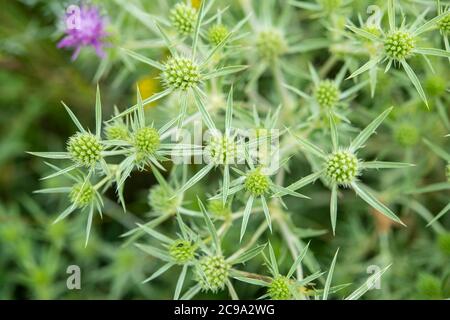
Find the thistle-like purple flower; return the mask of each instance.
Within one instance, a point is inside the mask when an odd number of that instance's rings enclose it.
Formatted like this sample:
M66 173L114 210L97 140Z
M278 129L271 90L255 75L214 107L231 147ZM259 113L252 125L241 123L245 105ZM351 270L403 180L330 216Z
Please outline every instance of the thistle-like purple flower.
M104 19L97 8L93 6L84 6L80 7L72 6L68 9L64 20L66 29L65 31L66 35L57 45L58 48L74 48L75 50L72 56L72 61L77 58L82 48L88 46L92 46L95 50L96 54L101 58L106 57L103 48L105 44L104 39L108 34L105 30L106 23Z

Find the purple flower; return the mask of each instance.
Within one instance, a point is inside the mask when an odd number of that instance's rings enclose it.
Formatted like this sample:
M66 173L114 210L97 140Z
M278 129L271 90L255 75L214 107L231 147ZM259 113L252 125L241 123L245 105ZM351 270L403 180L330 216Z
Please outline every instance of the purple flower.
M82 48L88 46L92 46L95 50L97 55L101 58L105 58L105 53L103 50L104 44L104 38L108 35L105 29L105 20L100 14L99 10L95 7L81 6L83 7L71 6L68 9L64 20L66 28L65 32L66 36L58 43L57 48L75 48L74 52L72 56L72 61L77 58Z

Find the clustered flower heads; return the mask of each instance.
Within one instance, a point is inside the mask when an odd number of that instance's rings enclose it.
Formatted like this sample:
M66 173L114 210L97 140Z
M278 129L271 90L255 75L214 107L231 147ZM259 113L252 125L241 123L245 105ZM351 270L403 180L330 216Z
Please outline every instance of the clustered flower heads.
M117 50L129 69L155 73L160 85L143 99L139 87L131 104L119 111L116 107L106 122L101 116L110 106L102 107L98 87L95 104L95 131L84 128L72 110L63 105L77 129L62 152L32 152L37 156L61 162L61 167L47 162L52 172L43 179L65 177L69 185L38 190L37 193L66 193L68 206L55 221L66 219L75 210L87 215L86 246L96 211L101 217L105 199L114 191L124 214L144 207L149 211L135 219L126 219L125 225L133 224L123 236L143 253L162 263L143 283L149 283L172 269L177 276L173 299L192 299L197 293L210 294L227 291L232 299L238 299L240 294L233 286L236 281L265 289L262 297L277 300L329 298L345 286L332 283L337 251L327 272L321 272L318 260L305 239L324 234L328 226L333 236L338 228L338 205L344 204L348 219L353 219L359 213L388 219L390 224L406 225L391 208L409 203L406 197L421 190L401 191L412 166L411 159L422 158L409 153L399 162L398 150L385 149L384 125L390 124L396 144L411 150L422 143L420 129L399 114L395 118L391 102L398 109L403 107L403 98L415 106L422 100L429 103L415 71L417 57L435 56L450 58L449 50L432 47L434 41L425 42L424 32L448 32L448 17L438 8L436 17L427 20L427 10L410 25L396 23L397 1L388 0L383 9L387 14L386 27L382 19L372 24L361 22L361 29L349 21L361 15L346 1L331 0L308 3L301 1L242 1L230 10L208 0L203 0L198 6L192 1L178 1L160 17L132 6L124 11L142 22L155 39L138 40L131 36ZM89 11L84 7L84 29L70 35L77 52L87 43L101 49L105 35L98 8ZM427 140L423 141L443 161L439 165L440 182L423 187L422 191L450 189L450 154ZM291 10L299 10L315 19L325 19L324 10L332 17L325 27L320 23L310 30L323 30L319 38L308 38L298 31L298 18ZM438 95L434 95L433 109L422 111L442 119L444 127L450 123L446 114L446 82L442 81ZM133 182L137 173L151 176L143 200ZM386 65L382 93L376 92L378 67L386 61ZM204 126L201 141L184 141L181 133L195 136L198 123ZM447 204L437 216L421 212L432 225L450 209ZM303 215L305 211L314 212L314 223L324 230L312 229ZM357 299L369 290L365 283L346 298ZM321 213L323 193L330 193L329 212ZM128 193L147 206L129 205ZM359 198L357 207L346 202L352 195L352 190ZM374 281L389 269L387 265L368 279ZM392 81L402 94L392 93L385 88ZM403 70L418 94L405 86ZM382 169L396 170L394 174L385 174ZM114 67L107 60L101 68ZM370 60L358 66L366 54ZM307 195L298 192L308 186ZM393 65L400 70L388 72ZM248 264L253 259L263 263ZM413 208L423 208L415 202Z
M223 289L225 285L228 278L230 266L225 260L223 256L217 256L207 256L203 258L200 261L197 267L197 273L198 281L200 285L203 290L210 290L214 292Z
M197 13L196 9L191 6L184 3L178 3L170 10L170 19L173 26L181 35L189 35L193 33L195 25L197 18Z

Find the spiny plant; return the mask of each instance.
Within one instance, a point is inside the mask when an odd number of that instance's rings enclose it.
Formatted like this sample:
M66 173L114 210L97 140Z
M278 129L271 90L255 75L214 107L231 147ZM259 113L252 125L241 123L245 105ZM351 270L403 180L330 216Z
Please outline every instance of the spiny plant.
M87 209L88 213L88 220L86 230L86 245L87 245L92 224L94 210L97 210L101 216L103 203L100 189L110 187L111 170L104 158L117 154L113 151L108 151L107 143L101 140L102 108L99 88L97 86L96 102L95 106L96 116L96 126L95 135L84 129L72 111L63 103L63 105L79 131L67 140L67 152L30 152L30 154L41 157L52 159L70 159L74 164L62 169L54 165L47 163L55 172L43 178L44 179L54 178L63 175L69 177L73 184L71 187L63 187L42 189L35 192L37 193L67 193L71 204L65 209L55 221L55 223L65 218L77 209ZM97 176L106 175L95 184L91 182L98 171L103 172ZM88 171L86 173L81 172L75 175L71 172L82 168Z
M292 86L286 84L285 87L298 96L306 100L310 105L311 103L312 112L316 117L321 116L327 119L329 113L344 121L348 121L340 107L346 106L356 93L364 87L369 82L363 81L342 92L340 88L348 68L345 64L338 72L335 79L327 79L321 80L317 72L313 66L309 65L310 74L313 84L313 89L311 94L308 94Z
M269 244L269 258L263 253L265 263L271 274L271 277L262 277L258 279L251 278L250 275L237 277L238 280L249 283L265 287L266 287L268 292L259 298L269 298L273 300L290 300L294 298L299 298L302 291L306 293L306 285L324 274L320 272L316 272L309 276L301 280L297 280L293 279L293 276L296 271L298 266L304 258L307 252L309 245L309 243L295 261L288 272L285 276L281 275L279 270L278 265L274 251L270 243Z
M170 58L166 61L162 63L153 60L135 52L125 49L127 54L139 61L159 70L162 82L166 89L144 100L142 104L147 104L163 98L173 92L178 92L180 96L181 106L180 116L178 126L180 129L187 112L187 103L189 96L193 95L197 106L208 128L213 129L214 125L204 102L206 95L202 89L204 81L232 74L243 70L247 67L244 65L228 66L211 70L206 70L210 65L210 63L216 52L225 46L231 34L238 31L240 27L240 23L217 45L207 52L202 53L202 57L199 61L199 49L200 28L205 15L205 2L203 1L197 15L188 14L189 10L194 10L183 4L178 4L174 10L176 14L180 16L179 10L183 11L182 21L183 28L187 29L186 25L189 18L189 24L196 24L193 30L192 45L192 49L190 55L185 55L176 50L170 40L161 27L157 26L160 32L170 53ZM117 116L121 116L127 114L133 111L137 106L130 108ZM178 22L176 26L181 27Z
M117 0L93 11L110 13L111 37L103 36L103 19L96 15L91 17L101 30L88 42L73 43L76 57L85 46L95 46L101 62L94 79L118 91L102 106L97 85L94 133L83 127L73 111L63 104L78 131L67 139L66 152L29 152L35 156L61 161L63 165L45 164L53 171L42 179L45 185L37 194L66 194L68 204L54 222L73 224L88 216L84 243L87 250L103 237L92 229L95 211L110 218L123 224L124 250L110 255L120 260L111 275L133 267L145 276L137 286L154 293L161 280L165 291L159 297L181 299L220 297L289 300L374 297L381 296L369 291L376 280L389 275L389 268L398 268L395 251L410 234L408 227L390 232L396 226L420 225L411 213L416 213L432 227L427 233L427 239L437 235L445 248L449 246L444 221L450 206L447 202L436 216L421 203L421 194L449 190L450 157L442 143L432 140L450 129L448 114L448 90L445 72L432 74L430 66L445 70L448 66L448 58L435 63L428 56L450 58L447 36L448 9L438 1L437 5L388 1L380 12L387 11L387 29L381 17L374 23L362 23L363 7L369 1L235 1L225 8L218 0L151 2ZM354 291L348 280L374 264L381 267ZM417 8L425 9L412 24L398 23L396 12L402 12L405 21ZM152 83L149 90L123 86L143 77ZM429 269L445 272L446 260L440 255ZM351 188L366 205L346 195ZM76 62L92 62L92 56L82 54ZM425 57L425 68L413 57L417 55ZM385 74L377 75L378 67L386 62ZM122 69L118 82L109 73ZM361 56L369 56L369 61L361 67ZM82 23L81 36L91 31ZM117 10L123 15L123 19L112 19ZM338 260L337 242L340 254L352 257ZM441 179L437 184L428 183L430 177ZM122 288L125 278L121 276L116 288ZM105 122L102 114L108 110L111 116ZM125 94L131 90L137 94L131 99ZM150 263L143 269L141 257ZM436 166L438 156L446 162ZM440 49L442 35L446 49ZM363 79L362 74L367 71L370 79ZM427 79L418 81L423 72ZM118 96L117 107L111 102ZM394 288L401 295L400 284ZM70 215L78 209L81 215ZM338 229L338 201L340 214Z
M445 169L444 168L446 180L448 181L432 184L422 188L416 188L412 193L423 193L432 192L450 189L450 153L447 152L440 147L426 139L424 141L427 146L443 160L446 162ZM436 221L443 217L450 209L450 202L435 216L429 221L428 226L432 225Z
M403 224L399 218L387 207L383 204L362 184L358 180L363 171L373 169L392 169L409 167L411 164L406 163L375 161L363 161L357 158L357 153L376 130L392 109L390 108L385 111L374 120L354 138L348 147L341 147L339 143L339 138L336 124L333 117L330 116L330 120L332 147L332 152L327 154L319 147L300 137L296 137L298 142L304 150L321 159L323 163L321 167L314 173L299 180L288 187L287 189L296 190L322 177L331 188L330 214L332 227L334 234L336 227L338 191L340 187L350 187L366 202L372 207L396 222Z
M349 29L359 36L376 43L379 47L377 54L361 67L352 73L349 78L352 78L372 69L376 69L378 65L387 61L385 72L389 71L392 65L396 63L401 65L423 101L428 107L428 101L419 79L408 61L413 55L422 55L426 60L428 56L434 56L450 58L450 52L436 48L421 47L421 43L425 32L430 31L430 29L435 28L439 22L446 18L449 12L444 12L423 24L422 21L427 12L422 13L410 26L406 26L404 20L399 28L396 21L396 0L387 0L387 10L389 25L389 30L385 31L381 29L381 36L357 27L351 24L347 25ZM371 78L374 88L376 81L376 72L374 77Z

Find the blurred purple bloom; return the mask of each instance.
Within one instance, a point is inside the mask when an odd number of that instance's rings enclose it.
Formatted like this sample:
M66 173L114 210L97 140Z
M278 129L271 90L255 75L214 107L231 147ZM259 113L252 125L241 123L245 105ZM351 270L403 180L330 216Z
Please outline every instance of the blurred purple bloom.
M100 14L99 10L95 7L81 6L83 7L71 6L68 9L64 20L66 28L65 32L66 36L58 43L57 48L74 48L75 50L72 56L72 60L75 60L78 56L82 47L91 46L95 49L97 55L101 58L105 58L105 53L103 50L104 44L104 38L108 35L105 29L105 20Z

